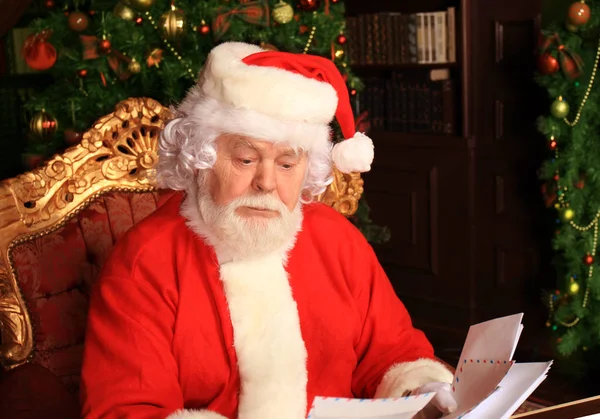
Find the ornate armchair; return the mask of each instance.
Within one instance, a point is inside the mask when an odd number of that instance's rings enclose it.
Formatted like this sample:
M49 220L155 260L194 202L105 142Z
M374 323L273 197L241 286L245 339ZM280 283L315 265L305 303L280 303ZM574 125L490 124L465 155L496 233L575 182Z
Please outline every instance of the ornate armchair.
M46 378L50 372L72 396L78 392L80 370L90 288L116 240L135 224L155 210L165 196L173 192L158 190L155 183L158 133L171 116L169 109L149 98L132 98L117 104L114 112L98 120L92 128L84 134L81 143L54 157L41 167L0 183L0 361L5 377L20 370L42 367ZM332 206L346 216L355 213L364 184L359 174L345 175L335 170L333 184L317 199ZM56 417L67 417L68 413L59 413L55 410ZM54 404L63 399L56 396L52 398ZM0 383L0 405L2 405L2 387Z

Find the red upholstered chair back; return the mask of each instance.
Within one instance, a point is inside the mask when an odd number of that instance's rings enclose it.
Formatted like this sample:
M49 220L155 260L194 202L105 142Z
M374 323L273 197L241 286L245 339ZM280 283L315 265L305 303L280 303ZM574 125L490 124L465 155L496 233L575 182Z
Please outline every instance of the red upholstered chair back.
M112 192L97 198L86 208L56 231L21 243L12 248L12 262L30 317L34 333L34 345L33 360L47 368L59 377L71 392L77 391L90 291L99 271L109 254L114 244L128 229L157 209L159 197L157 192L134 193Z
M54 157L40 168L0 183L0 362L6 370L33 361L49 369L74 393L78 391L82 353L90 291L99 271L115 243L127 230L150 214L173 192L156 190L155 181L155 167L158 160L157 143L160 131L171 115L168 109L152 99L137 98L119 102L114 112L100 119L83 137L81 143ZM360 174L345 175L334 169L334 181L319 199L349 216L354 213L363 190Z

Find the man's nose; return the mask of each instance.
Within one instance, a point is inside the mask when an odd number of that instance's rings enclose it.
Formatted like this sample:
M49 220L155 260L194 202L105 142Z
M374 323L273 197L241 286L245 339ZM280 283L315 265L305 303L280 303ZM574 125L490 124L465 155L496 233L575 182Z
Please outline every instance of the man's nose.
M255 176L253 180L253 187L256 191L260 192L269 193L275 190L276 186L275 173L275 164L268 162L261 162L258 167Z

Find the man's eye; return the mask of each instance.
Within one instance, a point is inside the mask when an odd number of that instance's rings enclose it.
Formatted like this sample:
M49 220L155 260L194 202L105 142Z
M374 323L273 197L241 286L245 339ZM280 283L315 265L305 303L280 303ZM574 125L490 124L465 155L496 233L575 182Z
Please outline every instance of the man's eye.
M240 163L242 163L244 165L248 165L252 164L252 160L250 159L239 159Z
M288 163L282 163L281 166L283 169L288 170L293 168L294 166L294 164Z

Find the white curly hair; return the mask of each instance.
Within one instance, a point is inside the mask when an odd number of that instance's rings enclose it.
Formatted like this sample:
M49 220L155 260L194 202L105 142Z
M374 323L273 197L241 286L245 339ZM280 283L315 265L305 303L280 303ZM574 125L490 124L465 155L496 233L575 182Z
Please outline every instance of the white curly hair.
M186 190L194 184L196 171L211 169L217 160L216 140L222 134L231 133L244 135L250 133L252 137L289 145L297 152L306 151L308 160L307 171L303 188L303 197L310 194L310 199L303 198L303 202L307 202L324 191L332 181L332 149L333 145L331 141L312 141L311 147L306 150L296 144L307 142L305 138L301 140L299 136L308 134L306 125L295 127L293 123L276 119L249 109L241 109L226 105L206 96L197 88L193 88L174 112L175 118L167 123L160 136L159 143L159 161L157 167L157 179L160 187L175 190ZM319 139L329 134L329 127L315 125L308 133Z

